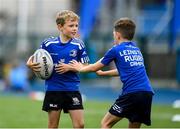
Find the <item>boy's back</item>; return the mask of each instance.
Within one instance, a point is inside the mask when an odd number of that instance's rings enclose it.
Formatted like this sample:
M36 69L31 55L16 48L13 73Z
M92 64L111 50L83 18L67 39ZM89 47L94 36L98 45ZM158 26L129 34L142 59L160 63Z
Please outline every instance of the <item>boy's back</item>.
M137 48L134 42L128 41L129 42L124 42L120 44L116 45L107 52L101 62L106 65L107 65L114 60L114 61L119 72L120 78L123 83L122 94L126 94L131 92L142 91L152 91L149 80L147 76L146 71L144 66L144 62L143 57L138 47Z

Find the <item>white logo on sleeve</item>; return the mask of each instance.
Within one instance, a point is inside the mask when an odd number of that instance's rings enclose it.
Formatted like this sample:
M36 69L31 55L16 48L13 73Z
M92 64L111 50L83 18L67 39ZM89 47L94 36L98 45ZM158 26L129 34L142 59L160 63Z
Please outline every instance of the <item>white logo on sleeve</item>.
M114 104L112 108L114 109L112 110L118 111L116 112L120 113L122 112L122 108L115 104Z
M82 54L82 55L86 55L87 54L85 50Z
M73 105L80 105L80 102L78 98L77 97L74 97L73 99L72 97Z

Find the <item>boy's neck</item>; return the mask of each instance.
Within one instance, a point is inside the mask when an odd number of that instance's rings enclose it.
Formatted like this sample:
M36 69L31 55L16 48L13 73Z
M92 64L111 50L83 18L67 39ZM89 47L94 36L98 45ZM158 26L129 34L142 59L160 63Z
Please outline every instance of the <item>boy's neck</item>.
M124 42L130 42L131 40L126 39L122 39L117 41L119 45L120 44Z
M69 40L71 40L71 38L61 34L59 35L61 43L65 43L63 44L68 43Z

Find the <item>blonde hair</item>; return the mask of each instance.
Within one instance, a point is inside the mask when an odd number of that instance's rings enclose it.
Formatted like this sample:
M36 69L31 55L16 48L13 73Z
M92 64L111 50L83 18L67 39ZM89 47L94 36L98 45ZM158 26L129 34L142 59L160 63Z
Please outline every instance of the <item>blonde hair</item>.
M80 19L78 15L72 11L68 10L64 10L59 12L58 12L56 16L56 23L57 25L60 24L63 26L64 25L66 20L71 20L69 19L74 20L78 20L79 22L79 18Z

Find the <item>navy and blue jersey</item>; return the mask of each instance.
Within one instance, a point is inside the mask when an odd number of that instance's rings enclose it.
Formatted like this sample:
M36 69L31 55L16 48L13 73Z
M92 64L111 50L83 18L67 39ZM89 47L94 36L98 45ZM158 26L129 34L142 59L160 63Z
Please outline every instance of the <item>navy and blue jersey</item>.
M71 39L69 42L65 43L63 43L61 42L59 37L54 37L56 38L51 37L43 41L41 45L41 48L47 50L50 54L53 60L54 65L55 65L61 62L64 63L68 64L70 61L75 60L82 63L87 63L89 62L89 58L86 51L84 43L83 44L82 40L75 38ZM80 80L78 74L75 72L69 71L65 73L61 74L57 73L54 69L52 75L49 79L45 80L45 84L47 92L48 91L77 91L79 90L79 86Z
M101 61L102 64L107 65L111 62L114 61L120 76L120 80L122 81L123 85L122 90L122 94L126 94L131 92L142 91L148 91L153 92L153 90L150 84L150 82L146 73L145 67L144 64L144 60L142 55L138 47L132 42L124 42L122 43L114 46L110 49L109 49Z

